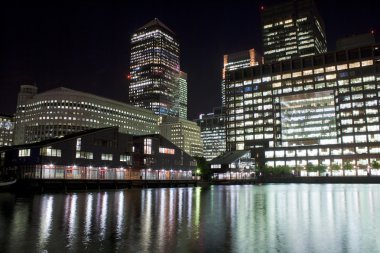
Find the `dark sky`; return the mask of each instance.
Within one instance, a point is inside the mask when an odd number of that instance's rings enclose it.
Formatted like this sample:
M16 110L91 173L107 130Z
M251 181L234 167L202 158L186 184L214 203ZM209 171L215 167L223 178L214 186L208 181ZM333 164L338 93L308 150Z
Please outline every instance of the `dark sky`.
M175 1L146 1L142 0L100 1L52 1L48 2L34 1L29 2L15 1L10 5L0 5L0 114L14 114L19 85L36 83L40 92L61 86L88 92L122 101L127 101L128 85L125 75L129 67L130 37L135 30L156 17L176 33L180 41L181 57L181 69L188 73L188 93L189 119L197 118L200 113L212 112L212 108L221 104L220 87L223 54L254 48L261 51L261 39L259 6L280 2L268 0ZM319 11L325 22L329 50L334 49L336 37L364 33L374 29L380 33L380 0L346 1L326 1L316 0Z

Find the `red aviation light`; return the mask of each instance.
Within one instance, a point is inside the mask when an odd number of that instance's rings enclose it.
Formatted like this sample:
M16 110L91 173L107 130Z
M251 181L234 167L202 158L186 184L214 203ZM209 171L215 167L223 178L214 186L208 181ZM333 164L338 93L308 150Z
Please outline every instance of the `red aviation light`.
M264 11L265 8L264 5L261 5L260 8L261 11Z

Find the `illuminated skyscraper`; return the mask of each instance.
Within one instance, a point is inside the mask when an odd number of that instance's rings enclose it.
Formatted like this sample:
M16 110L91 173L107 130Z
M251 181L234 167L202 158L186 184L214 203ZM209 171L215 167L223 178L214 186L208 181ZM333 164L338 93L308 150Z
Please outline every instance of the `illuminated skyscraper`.
M131 103L136 106L152 110L159 115L163 115L178 116L179 114L176 104L176 97L179 88L178 79L180 66L179 57L179 45L175 33L156 18L139 29L132 35L131 42L131 49L129 98Z
M13 133L14 125L13 118L12 116L4 115L0 114L0 147L5 146L11 146L13 143Z
M327 51L325 31L323 20L319 15L317 9L313 0L291 0L283 3L267 7L261 6L262 31L265 63L290 59L296 57L301 57L323 53Z
M251 49L235 53L229 54L224 55L223 63L222 82L222 104L224 107L225 103L225 75L226 71L231 71L233 70L245 68L257 65L262 63L262 59L253 48Z
M184 72L180 71L179 77L178 80L179 87L178 92L179 90L178 101L178 107L179 117L185 119L187 119L187 78L187 74Z

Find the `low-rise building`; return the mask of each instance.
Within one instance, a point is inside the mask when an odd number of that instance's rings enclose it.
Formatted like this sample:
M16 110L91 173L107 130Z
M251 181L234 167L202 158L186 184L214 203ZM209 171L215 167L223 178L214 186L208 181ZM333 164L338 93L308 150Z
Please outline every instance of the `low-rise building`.
M247 150L240 151L233 151L227 152L211 160L209 163L213 177L217 179L247 179L254 178L255 166L255 161L251 155L251 151Z
M153 179L160 180L191 179L197 163L192 157L158 134L142 136L136 136L120 133L117 127L92 129L68 135L61 138L56 138L34 143L0 148L0 162L2 173L8 175L14 173L21 179L29 178L34 179L68 179L101 180Z

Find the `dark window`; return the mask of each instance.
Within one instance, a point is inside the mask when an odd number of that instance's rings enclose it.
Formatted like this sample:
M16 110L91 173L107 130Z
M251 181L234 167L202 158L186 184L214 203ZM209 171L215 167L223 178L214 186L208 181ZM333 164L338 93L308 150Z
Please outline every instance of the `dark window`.
M359 49L353 49L348 51L348 56L349 60L354 60L359 59Z
M271 65L263 65L263 75L270 75L271 73Z
M244 79L251 79L252 77L252 72L251 68L247 68L243 70L244 74Z
M364 48L361 48L361 57L363 58L372 57L372 47L368 47Z
M238 70L234 72L235 76L235 80L237 81L242 79L243 75L242 76L242 71L240 70Z
M296 59L298 60L294 60L292 61L293 69L294 70L303 68L302 67L302 63L301 59Z
M284 61L286 62L282 62L282 71L290 71L291 69L291 61Z
M335 62L335 58L333 53L329 53L331 54L326 54L325 57L325 64L331 64Z
M340 62L347 61L346 52L347 51L340 51L342 52L338 52L336 53L337 61Z
M308 68L313 67L312 57L305 57L307 58L303 58L303 66L304 68Z
M261 76L261 66L253 68L253 75L254 77L258 77Z
M314 59L314 66L320 66L324 64L324 59L323 55L317 55L319 56L315 56Z
M281 63L279 62L275 63L272 65L272 72L275 73L281 72Z

